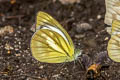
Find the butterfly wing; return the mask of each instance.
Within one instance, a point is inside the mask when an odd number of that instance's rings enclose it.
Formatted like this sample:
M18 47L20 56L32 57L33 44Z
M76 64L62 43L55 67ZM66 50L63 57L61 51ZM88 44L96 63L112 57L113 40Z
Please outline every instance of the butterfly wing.
M112 33L111 38L108 43L108 47L107 48L109 57L113 60L117 62L120 62L120 21L116 20L114 20L112 26Z
M109 25L112 25L112 21L115 20L120 20L120 0L105 0L106 7L106 11L105 18L104 22Z
M69 54L72 53L70 54L74 53L71 51L71 47L69 45L62 36L58 33L54 31L47 29L41 29L36 32L34 34L31 41L31 50L34 57L38 60L42 62L53 63L60 63L69 61L73 59Z
M34 57L38 60L42 62L53 63L60 63L69 61L73 61L74 59L74 46L72 41L69 35L68 34L57 21L50 16L46 13L42 12L38 12L37 16L36 27L36 31L33 36L31 42L31 50Z
M120 21L118 20L113 20L112 25L112 35L114 35L120 33Z
M72 41L72 40L69 35L61 25L52 17L48 14L44 12L40 11L37 13L36 25L36 29L40 30L38 29L40 29L42 25L49 25L55 27L61 31L65 36L69 43L72 49L74 49L74 45ZM72 54L71 53L71 55L72 55Z

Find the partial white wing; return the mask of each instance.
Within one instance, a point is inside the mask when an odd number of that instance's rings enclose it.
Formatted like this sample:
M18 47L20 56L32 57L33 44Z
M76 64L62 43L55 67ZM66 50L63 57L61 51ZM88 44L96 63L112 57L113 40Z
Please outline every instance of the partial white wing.
M115 20L120 20L120 0L105 0L106 10L105 18L104 22L109 25L112 25L112 21Z

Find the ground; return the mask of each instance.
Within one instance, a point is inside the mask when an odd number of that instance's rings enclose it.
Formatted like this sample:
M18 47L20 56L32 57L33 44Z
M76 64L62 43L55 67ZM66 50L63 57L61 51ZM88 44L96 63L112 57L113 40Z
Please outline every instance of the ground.
M116 63L111 60L110 59L107 54L107 44L109 40L110 36L106 31L105 28L108 27L104 24L105 6L105 1L103 0L80 0L80 2L73 3L67 4L62 4L60 1L54 0L10 0L14 2L11 2L8 0L0 0L0 80L86 80L88 75L87 71L89 66L93 64L98 64L102 66L103 67L107 67L104 69L100 68L100 72L98 73L101 75L97 75L94 79L95 80L120 80L120 64ZM78 48L82 49L82 56L74 63L75 62L70 62L58 64L54 64L42 63L34 59L30 50L30 41L32 36L34 32L31 29L31 28L35 22L36 17L36 13L39 11L44 11L48 13L60 22L64 27L71 37L74 43L76 48ZM81 59L81 64L80 62Z

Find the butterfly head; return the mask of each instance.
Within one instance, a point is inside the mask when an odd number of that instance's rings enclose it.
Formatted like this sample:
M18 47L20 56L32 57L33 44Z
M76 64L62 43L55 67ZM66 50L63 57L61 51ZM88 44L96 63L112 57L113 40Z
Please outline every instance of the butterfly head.
M74 57L75 61L78 57L79 56L80 56L82 52L83 51L79 49L75 49Z

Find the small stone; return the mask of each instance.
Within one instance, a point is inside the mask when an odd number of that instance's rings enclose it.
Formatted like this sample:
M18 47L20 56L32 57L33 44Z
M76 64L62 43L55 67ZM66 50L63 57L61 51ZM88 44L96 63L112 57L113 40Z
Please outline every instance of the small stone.
M13 48L10 44L6 43L5 45L5 49L8 50L14 49Z
M10 0L11 5L12 4L15 4L16 2L16 0Z
M76 3L80 3L81 0L58 0L63 4L71 4ZM55 2L55 1L54 0L54 2Z
M117 74L120 74L120 70L116 71L119 73Z
M103 40L107 41L109 38L110 37L107 37Z
M78 45L81 45L81 43L78 43Z
M9 54L11 54L11 51L9 50L6 52Z
M18 51L20 49L16 48L15 47L15 51Z
M14 30L12 26L6 26L2 28L0 28L0 36L4 35L5 34L10 33L10 34L14 32Z
M57 77L55 78L59 77L59 74L55 74L57 75L53 75L52 77Z
M101 19L102 16L101 15L97 15L97 19Z
M22 42L18 42L19 46L21 43Z
M17 57L22 55L20 54L15 54Z
M95 19L92 18L90 18L89 21L91 22Z
M82 34L82 36L80 33L79 35L75 35L75 38L79 39L84 37L86 36Z
M44 68L44 67L43 65L38 68L42 69Z
M76 32L80 33L88 30L92 29L92 26L88 23L78 23L76 26Z

